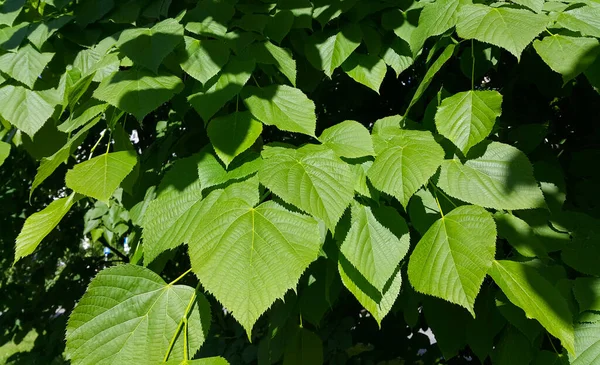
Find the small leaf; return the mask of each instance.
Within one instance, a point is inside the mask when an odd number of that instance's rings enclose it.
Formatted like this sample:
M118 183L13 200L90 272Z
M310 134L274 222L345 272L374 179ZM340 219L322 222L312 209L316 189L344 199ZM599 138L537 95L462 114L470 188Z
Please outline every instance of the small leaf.
M268 41L259 43L255 43L249 47L248 51L251 57L255 59L257 63L269 64L274 65L286 76L293 86L296 86L296 61L294 60L290 51L284 48L279 47Z
M0 166L2 166L2 165L8 156L10 155L11 145L10 143L5 143L7 142L0 141Z
M206 122L230 100L238 94L249 79L255 67L255 60L244 60L237 57L231 57L228 64L224 68L220 74L214 77L198 89L194 90L187 98L189 102L203 119Z
M534 41L533 45L536 51L548 66L553 70L561 74L564 83L574 78L587 69L594 61L600 52L600 43L596 38L574 37L555 34L551 36L545 37L541 40Z
M198 167L198 173L202 188L205 189L215 186L226 184L231 181L239 180L256 173L262 165L263 161L257 153L250 151L243 152L237 159L236 158L226 170L213 153L213 149L211 145L207 145L199 154Z
M134 68L129 70L116 72L102 81L98 87L94 92L93 97L99 100L104 101L125 111L134 115L138 120L142 120L146 115L157 108L162 104L169 100L183 89L183 82L177 77L161 71L156 75L146 69Z
M213 119L208 126L207 133L214 148L217 154L226 167L229 165L234 158L252 146L261 133L263 128L261 123L257 120L248 112L237 112L226 116Z
M368 87L378 93L382 82L384 80L387 69L385 62L378 56L353 53L343 64L342 67L346 74L356 81Z
M475 317L474 306L475 300L488 269L491 267L495 252L496 228L492 217L485 209L475 206L460 206L436 221L422 237L411 255L408 267L408 278L416 291L441 298L464 307Z
M270 125L275 125L279 130L302 133L312 136L315 136L316 121L315 108L314 102L307 97L301 90L285 85L271 85L267 87L261 88L250 86L245 88L244 102L252 114L259 120L265 124Z
M295 334L286 345L284 356L283 365L304 365L309 364L319 365L323 364L323 345L319 336L309 330L302 328L298 328Z
M193 355L198 350L208 334L210 323L210 305L204 296L188 286L167 284L156 274L150 270L136 265L125 264L112 267L101 271L91 282L87 290L69 317L66 334L66 355L74 365L101 364L123 364L131 362L141 364L157 364L162 362L170 344L170 340L176 335L178 325L191 301L196 298L187 316L187 348L184 348L183 336L179 334L170 354L171 359L182 360L184 350Z
M432 177L444 159L444 151L434 139L430 132L402 130L398 129L397 133L387 141L387 147L380 151L368 172L368 176L374 187L395 197L406 208L411 196Z
M325 221L326 226L333 232L337 223L354 196L354 176L348 165L337 157L334 152L323 147L309 144L297 149L278 147L265 147L262 154L265 162L259 172L259 181L275 194L288 203L292 204L312 215Z
M459 13L459 18L456 28L459 37L466 39L474 39L500 47L505 49L519 59L523 50L545 29L549 19L545 15L539 14L535 14L527 10L504 7L492 7L480 4L462 6Z
M250 339L253 324L273 303L277 298L282 298L285 292L296 285L301 275L311 262L316 259L322 242L317 222L311 217L291 212L272 201L265 202L255 208L240 199L232 199L215 207L196 228L189 246L189 253L192 266L203 286L217 298L233 315L244 328Z
M72 20L74 17L70 15L63 15L46 22L36 23L32 25L33 30L29 33L28 38L31 43L39 50L40 50L47 40L57 31Z
M453 197L469 203L496 209L530 209L544 206L544 197L533 175L533 169L525 154L512 146L496 142L491 142L487 144L480 144L471 150L471 154L479 157L467 160L464 164L457 159L444 161L442 165L438 185L444 192Z
M339 157L353 158L357 158L374 155L373 144L368 130L361 124L355 121L344 121L324 130L319 138L322 144L333 150Z
M470 148L482 141L489 135L493 128L496 118L500 116L501 112L502 95L496 91L470 91L458 93L450 97L444 99L438 109L435 116L436 127L440 133L450 140L466 154Z
M0 57L0 70L20 82L26 85L30 88L33 88L34 83L36 82L46 66L54 56L54 53L41 53L29 44L19 49L16 53L6 53Z
M14 21L21 11L26 1L27 0L4 0L0 5L0 23L5 25L12 26Z
M42 210L29 216L26 220L16 240L15 249L15 263L21 258L29 255L34 252L37 247L41 242L59 223L64 216L70 209L74 203L81 198L73 192L70 196L58 199L52 202Z
M334 71L337 67L341 66L344 61L349 57L360 44L362 36L359 25L355 24L351 24L343 28L336 34L326 38L319 34L315 35L311 41L306 44L305 49L306 56L310 63L316 68L324 71L327 76L331 78Z
M182 69L192 77L204 84L218 73L229 60L230 51L224 42L217 40L199 40L185 36L185 53L180 64Z
M413 55L417 55L423 46L426 40L430 37L439 35L445 32L455 26L458 19L458 11L461 6L469 3L465 0L437 0L437 1L425 4L420 14L417 28L412 33L410 39L410 45Z
M0 28L0 47L7 51L13 50L19 47L24 39L28 34L30 23L23 22L11 27Z
M137 161L137 157L129 151L120 151L122 152L106 153L76 165L72 169L67 172L65 180L67 187L77 192L94 198L103 202L107 202L123 180L132 170Z
M16 127L26 133L31 137L39 130L52 115L54 111L54 106L49 103L36 92L21 86L6 85L0 89L0 114L3 118Z
M395 38L388 47L385 47L383 53L381 57L386 64L391 67L395 72L397 78L405 70L409 68L413 64L414 60L409 46L407 42L400 38Z
M351 207L351 226L344 241L341 246L340 251L344 256L362 275L365 279L379 291L383 292L385 285L395 272L401 260L409 250L409 242L408 227L402 217L392 207L382 207L374 209L354 202Z
M184 27L174 19L170 18L155 24L152 28L134 28L124 30L120 35L116 46L137 65L145 66L156 73L164 58L172 52L178 44L183 41Z
M600 37L600 7L582 6L559 13L556 21L558 25L575 32L579 32L586 36Z
M548 332L560 339L564 347L571 353L575 353L573 328L571 315L567 303L558 290L532 267L521 263L505 260L500 261L494 261L489 273L494 280L506 295L512 303L524 310L528 318L533 318L540 322Z

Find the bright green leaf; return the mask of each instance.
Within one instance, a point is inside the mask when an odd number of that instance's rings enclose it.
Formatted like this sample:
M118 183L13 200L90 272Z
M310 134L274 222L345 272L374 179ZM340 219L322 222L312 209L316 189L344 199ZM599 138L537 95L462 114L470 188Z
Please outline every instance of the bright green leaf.
M467 309L475 317L474 307L475 299L488 270L491 267L495 252L496 228L491 215L485 209L475 206L460 206L443 216L432 225L418 243L411 255L408 267L408 278L416 291L435 296L462 306Z
M263 161L257 153L249 151L244 152L232 162L230 166L226 169L213 153L213 149L211 145L207 145L199 154L198 167L198 174L203 190L215 186L226 184L231 181L242 179L257 172L262 165Z
M232 199L217 206L196 228L189 246L189 251L191 263L203 286L217 298L233 315L244 328L250 338L252 328L257 319L279 298L296 285L301 275L311 262L316 259L322 242L317 222L311 217L291 212L272 201L265 202L255 208L240 199Z
M585 36L600 37L600 7L582 6L559 13L557 19L557 24L572 31L580 32Z
M445 32L455 26L458 20L458 11L462 5L468 4L467 0L437 0L437 1L425 4L420 14L417 28L412 33L410 39L410 45L413 55L416 55L422 48L426 40L430 37L439 35Z
M213 119L207 127L207 133L214 148L217 154L226 167L232 162L234 158L252 146L261 133L263 128L261 123L257 120L248 112L237 112L229 115Z
M230 51L224 42L217 40L199 40L185 36L185 53L182 57L181 66L184 71L197 80L204 84L218 73L229 60Z
M440 145L436 142L430 132L402 130L398 129L397 134L388 140L388 147L379 152L368 172L368 176L374 187L395 197L406 208L412 195L432 177L444 159L444 152Z
M103 202L107 202L123 180L132 170L137 161L137 157L129 151L123 151L119 152L106 153L76 165L70 170L66 174L65 182L68 187L78 193L92 197Z
M106 102L134 115L138 120L142 120L146 115L157 108L162 104L169 100L183 89L183 82L177 77L161 71L156 75L146 69L134 68L129 70L116 72L111 76L103 80L93 94L94 98Z
M496 142L492 142L488 144L480 144L470 151L475 158L467 160L464 164L456 159L443 161L438 185L444 192L453 197L469 203L496 209L510 209L508 210L539 208L544 206L544 197L533 175L533 169L525 154L512 146Z
M388 47L385 48L383 54L380 55L383 61L395 71L397 78L405 70L409 68L413 64L414 60L409 46L407 42L400 38L395 38Z
M39 93L20 86L6 85L0 89L0 115L14 126L26 133L31 137L39 130L52 115L54 111L54 106L41 97Z
M40 53L32 46L28 44L19 49L16 53L7 53L1 56L0 57L0 70L15 79L32 88L35 82L36 82L46 66L54 56L54 53Z
M351 206L351 226L341 247L340 251L344 256L362 275L365 279L379 291L383 292L385 285L395 272L398 265L409 249L409 236L408 227L402 217L392 207L382 207L373 209L355 202Z
M21 258L29 255L34 252L40 243L59 223L64 216L70 209L75 202L81 197L73 193L70 196L58 199L52 202L42 210L29 216L26 220L16 240L15 249L15 257L14 262L16 262Z
M24 22L11 27L0 28L0 47L8 51L13 50L19 47L23 40L28 34L30 23Z
M461 38L468 39L474 39L500 47L507 50L519 59L523 50L545 29L549 19L544 15L540 14L536 14L524 9L517 9L506 7L492 7L480 4L462 6L459 13L459 18L456 28L458 34Z
M594 61L600 52L600 42L594 38L576 37L554 34L554 35L546 37L541 40L534 41L533 45L536 51L548 66L553 70L561 74L565 83L574 78L587 69Z
M0 4L0 23L5 25L12 26L16 18L20 13L26 1L27 0L3 0Z
M529 8L535 12L537 13L541 13L544 6L545 1L543 0L510 0L515 3Z
M576 323L575 328L575 351L574 356L571 357L570 365L596 365L600 356L600 315L595 313L588 316L591 318L588 318L584 321Z
M312 41L306 43L305 50L306 56L310 63L316 68L324 71L327 76L331 77L335 69L340 66L354 51L360 45L362 36L359 25L355 24L351 24L343 28L336 34L325 38L320 34L313 36Z
M533 267L521 263L505 260L500 261L494 261L489 273L511 302L525 311L528 318L533 318L540 322L548 332L560 339L564 347L571 353L575 353L573 327L571 314L566 301L558 290L549 282Z
M301 90L285 85L269 85L271 86L261 88L249 86L245 90L245 95L244 102L252 114L259 120L265 124L270 125L275 125L278 129L286 131L302 133L312 136L315 136L316 121L315 108L314 102L307 97Z
M353 53L342 65L343 70L353 79L357 82L366 86L378 93L382 82L384 80L387 69L385 62L378 56L374 55L366 55L355 53Z
M188 286L167 284L155 273L148 269L139 266L126 264L113 267L103 270L92 280L87 290L71 314L66 331L66 354L73 365L126 364L124 363L153 364L162 362L173 337L189 303L196 297L187 318L187 349L184 349L183 335L178 335L169 359L183 359L183 351L187 351L193 356L207 337L210 324L210 305L204 296Z
M2 165L8 156L9 156L11 148L11 144L3 141L0 141L0 166L2 166Z
M40 50L47 40L57 31L72 20L73 20L73 16L69 15L63 15L59 17L51 20L47 22L36 23L31 26L33 29L28 36L29 41L39 50Z
M490 90L488 91L470 91L458 93L450 97L444 99L438 109L435 116L436 127L440 133L450 140L466 154L470 148L482 141L489 135L493 128L496 119L501 113L502 95L496 91Z
M292 204L312 215L323 220L328 228L333 231L337 223L354 196L354 177L349 165L338 158L331 150L318 146L309 144L299 148L265 147L262 154L265 161L259 172L259 181L275 194L288 203Z
M373 144L368 130L361 124L355 121L348 120L337 124L324 130L319 138L320 142L324 145L330 148L340 157L353 158L357 158L374 155Z

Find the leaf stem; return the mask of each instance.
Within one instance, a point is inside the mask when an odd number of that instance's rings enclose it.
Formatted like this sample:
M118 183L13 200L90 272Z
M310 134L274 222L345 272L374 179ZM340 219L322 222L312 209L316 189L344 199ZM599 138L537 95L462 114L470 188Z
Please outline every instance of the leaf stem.
M91 149L90 152L90 156L89 154L88 160L90 160L91 159L96 148L104 136L106 132L106 129L105 129L100 133L100 137L99 138Z
M439 202L437 194L437 190L434 184L430 182L428 183L432 186L433 194L435 199L439 210L442 217L443 218L444 218L444 214L442 209L441 206L440 202Z
M188 360L187 345L187 317L196 299L196 293L199 288L200 284L199 282L195 289L193 294L179 323L173 336L170 341L169 346L162 362L166 362L171 353L178 335L185 323L184 332L184 348L183 352L184 360ZM192 270L190 269L188 272Z
M170 282L168 285L173 285L180 280L186 275L193 270L190 268L182 274L177 278Z

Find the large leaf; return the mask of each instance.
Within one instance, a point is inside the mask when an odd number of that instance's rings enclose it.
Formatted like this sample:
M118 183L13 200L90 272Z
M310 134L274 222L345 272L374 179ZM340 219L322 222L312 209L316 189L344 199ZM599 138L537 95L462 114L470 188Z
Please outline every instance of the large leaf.
M169 100L183 89L183 83L178 77L161 71L156 75L150 70L139 68L133 68L129 70L117 72L103 80L93 94L94 98L104 101L134 115L138 120L142 120L146 115L157 108L162 104Z
M319 139L324 145L332 149L339 157L353 158L357 158L374 155L373 144L368 130L361 124L355 121L344 121L324 130L320 136Z
M352 24L345 27L341 28L339 32L326 38L320 34L313 36L312 40L306 43L305 48L306 56L311 64L316 68L324 71L327 76L331 77L334 70L342 64L360 44L362 36L360 28L357 24Z
M550 36L545 37L541 40L534 41L533 45L536 51L548 66L553 70L561 74L565 83L574 78L587 69L594 61L600 52L600 43L596 38L576 37L555 34Z
M389 207L371 208L354 202L351 207L351 226L341 247L340 251L345 257L362 275L372 285L382 293L385 285L395 272L400 260L408 253L409 243L408 226L395 209Z
M398 130L387 142L387 147L381 151L377 151L378 155L368 172L368 176L374 187L397 198L402 205L406 207L411 197L437 170L443 160L444 152L440 145L436 142L430 132L402 130Z
M26 133L32 138L37 131L41 129L44 124L52 115L54 111L54 106L49 103L36 92L21 86L6 85L0 89L0 98L2 101L0 104L0 115L14 126Z
M322 241L317 222L313 218L289 211L272 201L268 201L254 208L245 201L238 199L232 199L215 207L196 228L192 240L189 244L189 253L193 269L206 289L212 293L233 315L244 328L250 338L252 328L257 319L270 307L277 298L282 298L286 291L296 285L301 275L311 262L316 259Z
M512 303L524 310L528 318L533 318L540 322L548 332L560 339L564 347L571 353L575 353L572 316L567 303L559 291L534 268L526 264L505 260L500 261L494 261L489 273Z
M458 11L461 5L467 4L467 0L438 0L431 3L426 3L420 14L417 28L412 33L410 39L410 44L413 54L417 54L421 49L427 38L441 34L455 26L458 19Z
M436 221L422 237L411 255L408 267L408 278L416 291L435 296L463 306L475 316L474 307L475 299L488 270L491 267L495 252L496 228L491 215L483 208L476 206L460 206Z
M466 154L471 147L484 140L492 130L496 119L501 113L502 95L496 91L491 90L489 91L470 91L458 93L450 97L444 99L438 109L435 116L436 127L440 133L450 140Z
M544 197L533 175L533 169L525 154L512 146L496 142L492 142L488 144L481 144L472 149L470 155L479 157L467 160L464 164L456 159L443 161L438 186L449 195L469 203L496 209L530 209L544 206Z
M231 57L228 64L224 68L219 75L215 76L205 84L200 86L199 90L195 90L187 97L190 103L202 118L206 122L230 100L238 94L249 79L255 67L255 60L245 60L235 57Z
M333 231L338 221L353 198L354 192L354 176L349 166L335 155L333 151L320 146L312 145L307 145L300 148L266 147L262 154L265 161L259 172L260 182L285 201L323 220L328 228Z
M207 133L214 148L217 154L226 167L232 162L234 158L252 146L261 133L263 128L262 124L257 120L248 112L236 112L229 115L213 119L208 126Z
M67 172L65 180L66 186L81 194L89 196L101 201L107 202L123 180L132 170L137 161L136 155L129 151L123 151L119 152L106 153L76 165L72 169Z
M600 37L600 7L585 6L581 6L559 13L557 19L557 24L572 31L581 32L583 35L588 36Z
M1 56L0 57L0 70L15 79L32 88L34 84L38 79L43 70L53 57L55 53L40 53L36 49L28 44L19 49L17 53L7 53Z
M458 35L462 38L469 39L473 39L492 44L507 50L519 59L523 50L545 29L549 19L544 15L540 14L536 14L524 9L517 9L506 7L492 7L480 4L462 6L459 13L459 18L456 28Z
M575 328L575 352L571 359L570 364L573 365L596 365L600 356L600 315L595 313L593 314L589 314L589 318L584 321L576 323Z
M219 72L229 59L230 51L224 42L217 40L199 40L185 36L185 51L180 64L183 70L197 80L204 84Z
M156 24L151 28L137 28L127 29L122 32L116 45L120 50L136 64L146 67L156 73L164 58L174 50L177 45L183 41L183 37L184 27L174 19L170 18Z
M295 88L285 85L272 85L267 87L261 88L250 86L245 89L245 94L244 102L252 114L260 121L268 125L275 125L279 130L302 133L315 137L316 120L315 107L314 102L307 97L300 89Z
M91 282L86 292L70 315L66 335L66 355L74 365L95 364L157 364L163 361L171 340L176 334L178 324L186 313L187 317L187 348L184 348L183 334L179 334L170 355L169 359L182 359L184 350L194 355L206 338L210 324L210 305L203 295L188 286L167 284L156 273L139 266L126 264L113 267L101 271ZM192 306L187 314L185 310L192 301Z
M16 240L15 249L15 257L14 262L16 262L21 258L33 253L42 240L55 228L72 206L81 197L73 193L67 197L55 200L42 210L29 216L26 220Z

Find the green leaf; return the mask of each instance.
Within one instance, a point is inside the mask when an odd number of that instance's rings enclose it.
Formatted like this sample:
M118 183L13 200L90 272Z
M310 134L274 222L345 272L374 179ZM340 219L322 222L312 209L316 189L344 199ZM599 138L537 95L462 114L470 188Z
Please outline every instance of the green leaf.
M4 0L0 5L0 23L5 25L12 26L16 18L20 13L26 1L27 0Z
M286 345L284 356L283 365L302 365L309 364L319 365L323 364L323 345L319 336L312 332L304 328L299 328Z
M378 93L386 73L387 69L385 62L378 56L374 55L366 55L354 53L343 63L342 67L346 74L356 81L368 87Z
M387 147L380 151L368 172L368 176L374 187L395 197L406 208L412 195L432 177L444 159L444 151L434 139L431 132L402 130L398 129L397 133L389 139Z
M251 59L249 60L244 60L237 57L231 57L228 63L219 75L214 77L205 84L188 96L188 100L201 117L206 122L230 100L240 92L250 77L255 67L255 61Z
M225 359L221 357L209 357L211 358L206 358L191 360L171 360L163 364L170 365L229 365L229 362Z
M401 259L405 256L409 248L409 236L408 227L403 219L396 210L390 207L383 207L372 209L355 202L351 206L351 226L341 247L340 251L344 256L362 275L365 279L379 291L383 292L385 285L395 272Z
M114 6L114 0L98 0L94 1L87 1L79 3L78 4L75 9L74 12L76 16L76 21L79 26L83 28L90 24L95 22L99 20L111 10Z
M600 254L600 247L597 243L600 239L600 233L598 230L599 220L582 213L572 213L573 217L570 223L571 242L562 250L562 259L566 264L580 272L591 275L600 275L600 267L597 263L596 257Z
M587 69L594 61L600 52L600 43L596 38L574 37L555 34L554 35L546 37L541 40L534 41L533 45L536 51L548 66L556 72L561 74L564 83L574 78Z
M411 255L408 267L408 278L416 291L438 297L459 305L467 309L475 317L474 307L475 299L488 270L491 267L495 252L496 228L491 215L483 208L476 206L460 206L436 221L422 237Z
M482 141L489 135L493 128L496 119L501 113L502 95L496 91L490 90L488 91L470 91L458 93L450 97L444 99L438 108L435 117L436 126L439 132L450 140L466 154L470 148Z
M466 325L473 320L463 308L437 298L429 297L425 297L422 301L423 304L421 310L427 323L434 335L438 346L442 354L445 358L454 358L458 353L466 344Z
M374 155L373 144L368 130L361 124L355 121L348 120L337 124L324 130L318 140L324 145L330 148L340 157L353 158L357 158Z
M344 61L348 58L361 43L362 33L358 24L351 24L342 28L334 35L325 38L322 34L315 35L305 46L305 54L310 63L316 68L324 71L327 76L331 78L334 71L337 67L341 66Z
M300 89L295 88L285 85L272 85L261 88L250 86L245 88L244 103L252 114L259 120L265 124L270 125L275 125L279 130L302 133L312 136L315 136L316 121L315 108L314 102L307 97Z
M226 167L232 162L234 158L252 146L261 133L263 128L261 123L257 120L248 112L237 112L229 115L213 119L208 126L207 133L218 157L222 160Z
M575 353L570 359L570 365L580 365L597 364L598 359L600 356L600 315L595 313L590 315L590 318L583 322L576 323L575 328Z
M572 319L567 303L558 290L532 267L521 263L505 260L494 261L489 273L494 280L506 295L512 303L524 310L528 318L533 318L540 322L548 332L560 339L563 346L571 353L575 353Z
M96 364L120 364L129 363L150 364L162 362L169 347L170 341L176 333L178 325L184 315L187 314L187 343L183 341L183 336L179 334L170 354L171 359L182 359L184 350L193 355L198 350L208 334L210 323L210 305L204 296L188 286L166 284L162 278L150 270L136 265L124 264L102 270L91 282L87 290L69 317L66 333L66 354L73 365ZM189 303L192 303L191 309L186 313Z
M2 166L2 165L8 156L10 155L11 145L10 143L5 143L7 142L0 141L0 166Z
M279 47L268 41L253 44L248 48L249 55L259 63L275 65L287 78L293 86L296 86L296 61L294 60L290 51L284 48Z
M534 353L531 345L525 336L516 328L512 326L507 326L501 335L491 355L491 358L494 364L503 365L529 365L533 359Z
M537 13L541 13L543 9L545 1L543 0L510 0L515 3L529 8L535 12Z
M32 25L33 30L29 33L28 38L31 43L39 50L40 50L47 40L57 31L72 20L75 18L70 15L63 15L46 22L36 23Z
M294 14L289 10L278 10L269 20L264 29L263 34L278 43L281 43L282 41L291 29L294 22Z
M547 253L542 242L536 237L534 231L526 222L512 214L497 212L494 216L497 226L499 236L506 239L512 247L513 247L522 255L526 257L536 257L545 258L547 257Z
M265 202L255 208L241 199L232 199L217 206L196 228L189 246L190 258L194 272L198 275L203 286L217 298L233 315L244 328L250 339L252 328L257 319L270 307L277 298L282 298L286 291L296 285L301 275L311 262L316 259L322 242L317 222L313 218L289 211L272 201Z
M414 60L408 43L400 38L395 38L388 47L385 47L381 55L380 55L384 62L389 66L395 71L397 78L405 70L409 68L413 64Z
M202 34L221 37L227 33L227 25L230 19L234 16L235 10L232 4L224 1L210 0L198 3L196 7L187 13L184 19L186 23L186 30L195 34Z
M109 105L105 103L100 102L94 99L91 99L76 109L70 114L68 119L64 122L58 125L57 128L60 132L70 133L74 131L84 125L97 116L106 111Z
M58 199L52 202L42 210L29 216L26 220L16 240L15 249L15 263L21 258L29 255L34 252L43 239L56 227L64 216L70 209L74 203L81 198L73 192L70 196Z
M412 33L410 39L410 45L413 55L416 55L421 49L428 38L442 34L456 25L458 18L458 11L462 5L468 4L468 0L437 0L437 1L425 4L420 14L417 28Z
M264 164L259 171L260 182L275 194L288 203L292 204L312 215L323 220L328 228L333 231L337 223L354 196L354 176L349 166L335 155L333 151L320 146L308 144L300 148L266 147L263 151Z
M133 68L129 70L116 72L102 81L98 87L94 92L93 97L99 100L104 101L125 111L134 115L138 120L142 120L146 115L157 108L162 104L169 100L183 89L183 82L177 77L162 71L156 75L149 70L138 68Z
M65 182L68 187L78 193L92 197L103 202L107 202L123 180L132 170L137 161L136 155L129 151L123 151L119 152L106 153L76 165L70 170L66 174Z
M600 311L600 278L583 277L579 277L575 279L573 291L576 299L579 304L579 308L580 312L589 311L587 310L596 311Z
M523 50L545 29L549 19L545 15L539 14L535 14L527 10L521 9L515 9L507 7L492 7L480 4L462 6L459 13L459 18L456 28L459 37L466 39L474 39L500 47L505 49L519 59Z
M195 79L204 84L218 73L229 60L230 51L224 42L217 40L199 40L185 36L185 53L180 64L183 70Z
M0 28L0 47L8 51L13 50L19 47L23 40L28 34L30 23L24 22L11 27Z
M242 179L257 172L262 165L263 161L257 153L249 151L244 152L236 159L230 165L227 170L213 153L212 145L208 145L199 153L198 168L199 177L203 190L211 187L229 183L229 182Z
M544 197L533 175L533 169L525 154L512 146L496 142L491 142L487 144L481 144L470 150L471 156L478 156L467 160L464 164L455 159L443 161L438 185L444 192L453 197L472 204L476 204L487 208L517 210L544 207Z
M402 281L402 272L398 268L393 275L393 278L384 289L383 293L378 292L352 265L344 256L340 256L338 262L338 268L341 279L344 285L356 298L359 302L375 319L380 327L383 319L390 311L399 294Z
M53 57L55 53L41 53L29 44L19 49L16 53L7 53L1 56L0 57L0 71L1 71L31 88L38 79L44 69Z
M600 7L582 6L559 13L556 21L558 25L569 30L579 32L585 36L600 37Z
M6 85L0 89L0 114L3 118L16 127L26 133L31 137L39 130L52 115L54 111L54 106L49 103L36 92L21 86Z

